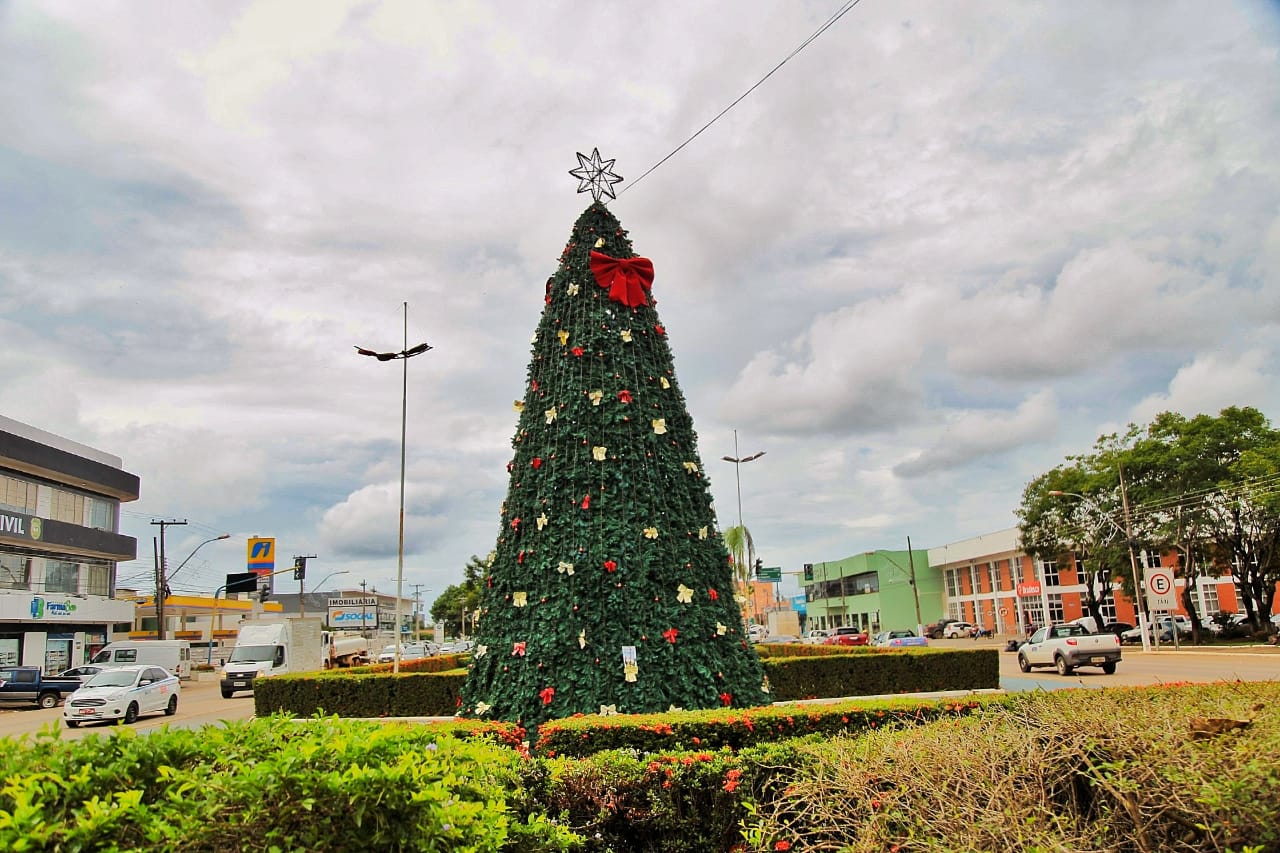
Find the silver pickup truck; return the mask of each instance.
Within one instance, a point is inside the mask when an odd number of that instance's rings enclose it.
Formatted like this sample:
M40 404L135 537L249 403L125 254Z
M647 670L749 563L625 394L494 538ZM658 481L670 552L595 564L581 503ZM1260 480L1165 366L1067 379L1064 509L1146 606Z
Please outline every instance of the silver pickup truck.
M1076 624L1051 624L1038 629L1027 642L1018 648L1018 661L1021 671L1025 673L1036 667L1054 666L1060 675L1070 675L1077 666L1099 666L1105 674L1113 674L1121 657L1120 639L1112 633L1091 634L1083 626Z

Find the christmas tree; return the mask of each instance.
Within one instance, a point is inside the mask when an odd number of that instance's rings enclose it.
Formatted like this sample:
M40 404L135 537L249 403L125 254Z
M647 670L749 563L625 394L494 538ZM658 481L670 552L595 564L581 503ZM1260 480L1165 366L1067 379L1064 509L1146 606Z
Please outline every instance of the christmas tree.
M520 413L498 539L482 582L480 621L460 714L532 724L577 713L647 713L679 708L746 707L767 703L760 662L743 633L729 556L718 532L692 421L674 373L672 353L651 292L653 265L635 256L626 232L598 198L576 221L556 272L546 283L545 306L535 334L523 399L514 405Z

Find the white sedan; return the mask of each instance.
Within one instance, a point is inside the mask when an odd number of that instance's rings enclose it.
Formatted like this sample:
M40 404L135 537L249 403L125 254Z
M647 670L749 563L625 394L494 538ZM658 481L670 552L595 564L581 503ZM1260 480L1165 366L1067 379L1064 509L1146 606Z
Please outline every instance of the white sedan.
M144 665L132 665L103 670L70 695L64 706L63 717L68 727L74 728L85 722L111 721L132 724L141 714L161 712L169 716L176 714L180 689L179 679L160 667Z

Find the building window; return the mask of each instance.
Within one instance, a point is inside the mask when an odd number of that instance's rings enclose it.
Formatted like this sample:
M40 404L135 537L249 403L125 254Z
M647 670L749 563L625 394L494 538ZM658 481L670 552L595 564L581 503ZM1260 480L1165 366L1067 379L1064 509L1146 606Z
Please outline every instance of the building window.
M1049 621L1055 623L1060 623L1066 620L1063 605L1061 593L1051 593L1047 595L1048 605Z
M990 561L987 566L990 590L994 593L1001 589L1000 580L999 564L995 561Z
M980 575L978 567L975 563L969 566L969 570L971 589L971 593L975 595L980 592Z
M86 499L88 511L88 525L93 528L109 532L115 532L115 504L111 501L99 498L90 497Z
M50 513L50 518L60 521L83 526L85 521L84 510L84 496L56 488L52 490Z
M1210 619L1220 611L1217 584L1213 582L1206 582L1202 578L1198 588L1200 592L1202 604L1200 616L1204 620Z
M0 475L0 506L25 514L35 514L37 498L37 488L35 484L18 478L6 475Z
M20 590L30 590L31 558L19 555L0 553L0 588Z
M1116 605L1113 596L1109 596L1106 601L1099 605L1099 612L1102 619L1103 623L1118 621L1118 614ZM1104 627L1100 625L1099 628Z
M1040 563L1042 581L1046 587L1059 586L1060 582L1058 569L1056 561L1048 560L1042 560Z
M948 569L944 571L947 594L949 598L955 598L959 596L958 580L957 575L959 570Z
M867 594L879 591L879 579L877 573L869 572L843 578L844 584L844 595L852 595Z
M80 567L78 563L67 562L50 559L45 559L45 593L54 593L75 594L79 592L79 573Z
M110 567L102 564L86 564L87 583L85 591L86 594L107 597L110 593Z

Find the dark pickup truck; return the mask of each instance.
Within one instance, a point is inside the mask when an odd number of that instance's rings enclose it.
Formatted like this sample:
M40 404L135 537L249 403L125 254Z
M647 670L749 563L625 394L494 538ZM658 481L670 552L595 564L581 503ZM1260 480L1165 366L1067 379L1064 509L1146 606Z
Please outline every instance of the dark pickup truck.
M0 667L0 701L13 701L18 700L34 702L43 708L52 708L57 706L65 696L77 690L83 683L77 678L44 677L38 667L11 667Z

